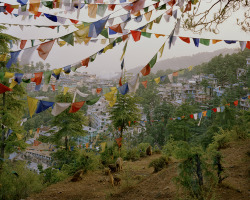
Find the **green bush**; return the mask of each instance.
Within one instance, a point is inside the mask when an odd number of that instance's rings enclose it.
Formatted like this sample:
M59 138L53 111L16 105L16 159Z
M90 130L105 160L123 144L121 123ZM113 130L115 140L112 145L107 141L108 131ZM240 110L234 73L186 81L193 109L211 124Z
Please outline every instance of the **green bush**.
M161 150L160 149L156 144L153 149L153 153L157 154L161 154Z
M0 199L6 200L10 200L23 199L27 197L32 193L36 193L43 189L43 185L42 184L43 180L40 175L36 174L36 173L31 171L25 167L25 162L19 161L12 163L5 161L1 170L0 181L1 186L0 189Z
M54 169L50 167L51 168L48 168L42 171L41 174L42 175L44 176L44 183L48 185L54 184L67 178L68 176L68 174L61 170L55 169Z
M139 160L140 156L140 154L137 148L133 148L128 150L127 149L127 153L125 157L125 160L130 160L134 161Z
M190 147L188 143L184 141L174 141L172 138L171 140L167 142L167 144L163 146L163 151L162 149L163 154L167 156L168 157L172 156L178 159L182 159L187 158L188 154L189 156Z
M168 163L168 158L165 156L161 156L161 157L152 161L151 162L149 165L149 167L154 167L154 171L155 173L160 171L164 168L167 167Z

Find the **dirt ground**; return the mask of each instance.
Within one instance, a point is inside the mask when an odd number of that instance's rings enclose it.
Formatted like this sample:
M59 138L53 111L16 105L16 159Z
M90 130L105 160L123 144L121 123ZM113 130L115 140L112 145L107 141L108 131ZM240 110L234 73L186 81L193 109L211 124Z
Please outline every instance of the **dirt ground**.
M156 154L134 162L124 162L123 171L115 175L122 179L121 185L113 188L108 181L109 179L102 171L90 172L84 175L82 180L78 182L70 182L70 178L64 181L50 186L38 194L36 194L28 198L28 200L106 200L155 200L174 200L184 196L180 189L174 184L173 179L177 174L178 168L178 162L171 162L167 168L157 173L153 173L153 168L148 168L148 164L154 159L158 158L162 155ZM222 200L245 200L250 199L250 187L249 180L250 169L249 171L250 161L249 157L250 151L250 140L231 143L227 149L221 150L223 157L223 165L228 176L217 189L215 199Z

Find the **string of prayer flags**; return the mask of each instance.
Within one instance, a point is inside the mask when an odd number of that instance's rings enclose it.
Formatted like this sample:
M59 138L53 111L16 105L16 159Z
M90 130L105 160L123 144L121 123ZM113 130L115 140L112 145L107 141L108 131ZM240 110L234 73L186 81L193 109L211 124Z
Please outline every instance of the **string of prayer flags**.
M209 46L210 42L210 39L206 39L202 38L200 40L200 44L202 44L206 46Z
M54 102L52 102L44 101L40 100L38 105L37 108L36 112L37 114L46 110L51 107L53 108Z
M83 105L84 105L85 101L81 101L81 102L72 103L71 106L69 113L74 113L80 110Z
M28 107L29 109L29 113L31 117L32 119L32 117L35 112L37 108L38 99L37 99L27 96Z
M96 38L103 30L107 22L107 19L108 21L110 15L108 15L108 16L104 18L90 24L89 28L88 37L92 37Z
M72 103L55 103L55 105L52 110L51 114L54 116L57 116L58 115L67 109L71 104Z
M139 87L139 73L135 75L132 79L128 81L128 88L131 93L135 93L136 91Z

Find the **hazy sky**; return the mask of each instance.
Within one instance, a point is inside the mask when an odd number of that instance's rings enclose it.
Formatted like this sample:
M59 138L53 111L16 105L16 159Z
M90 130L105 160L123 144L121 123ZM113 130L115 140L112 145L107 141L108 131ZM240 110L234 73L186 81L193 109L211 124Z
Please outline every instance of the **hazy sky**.
M46 61L42 61L36 52L32 58L33 62L41 61L46 62L51 64L52 68L60 68L77 62L89 56L103 48L106 45L101 45L100 40L95 43L91 42L87 45L83 44L75 44L74 47L67 45L60 47L55 43ZM146 65L159 49L166 40L166 37L161 37L157 39L152 34L152 38L146 38L142 36L140 42L134 42L131 36L129 41L125 58L125 65L126 69L131 69L140 66ZM89 68L82 67L77 71L86 71L90 73L95 73L100 76L106 77L114 75L115 72L120 72L120 59L124 43L119 43L121 44L108 51L104 54L98 55L95 61L89 64ZM196 35L189 31L186 31L181 29L179 35L182 36L214 39L235 40L240 40L245 41L250 40L250 35L241 30L236 24L236 18L237 17L244 12L240 12L235 13L225 22L219 26L220 33L216 34L208 32L204 32L200 35ZM216 44L211 44L208 47L201 44L198 48L194 46L193 42L187 44L177 38L176 44L169 50L167 44L163 54L162 60L174 57L186 56L202 52L210 52L224 48L239 48L239 43L229 45L223 42L220 42ZM56 38L78 29L71 25L68 29L61 27L58 34L56 29L29 27L24 27L22 31L19 26L11 26L6 32L19 38L24 39L33 39ZM27 18L21 21L22 17L16 17L9 15L5 15L1 12L0 17L0 23L42 25L56 25L60 24L49 21L46 17L41 17L36 20ZM173 29L175 21L173 17L168 24L163 17L160 24L154 24L151 33L160 33L168 35ZM143 21L139 23L133 21L126 26L126 28L131 29L142 26L147 22L143 18ZM81 9L80 21L94 21L87 17L87 8ZM213 1L203 1L202 9L209 8ZM57 13L58 16L65 16L71 18L75 18L76 14L62 13L64 14ZM55 10L50 10L44 7L40 10L54 15ZM122 9L110 17L126 14L127 13ZM157 14L153 14L151 20L164 12L158 10ZM16 0L0 0L3 2L16 3ZM153 1L149 0L146 0L146 5L151 5ZM95 20L101 19L98 16ZM120 36L117 33L114 37ZM56 12L60 11L58 8ZM114 22L121 22L118 20ZM115 9L118 10L119 6ZM111 12L106 13L110 14Z

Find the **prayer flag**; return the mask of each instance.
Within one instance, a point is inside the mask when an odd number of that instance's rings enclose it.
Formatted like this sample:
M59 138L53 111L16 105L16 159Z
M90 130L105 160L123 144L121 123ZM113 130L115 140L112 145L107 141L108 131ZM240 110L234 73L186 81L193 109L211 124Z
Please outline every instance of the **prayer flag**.
M114 94L116 93L112 91L110 92L109 92L105 94L104 95L105 99L108 101L113 101L113 100L115 96Z
M237 41L228 40L224 40L225 43L230 44L236 43Z
M193 115L195 120L197 120L198 114L196 113Z
M215 114L217 112L217 108L213 108L212 110Z
M60 37L60 39L64 40L64 41L73 46L74 46L74 38L73 33L69 33L71 34L68 34L64 36Z
M238 104L238 100L237 100L233 102L236 107Z
M14 73L9 72L5 72L5 76L3 77L8 78L12 78L14 75Z
M57 22L57 16L44 13L45 16L50 20L54 22Z
M71 104L72 103L55 103L54 109L53 107L51 114L54 116L57 116L58 115L68 108Z
M150 19L152 15L152 11L145 13L144 15L146 19L146 21L150 21Z
M246 47L246 41L239 41L240 45L242 51L244 51L244 50Z
M15 79L14 79L19 85L22 81L23 74L21 73L15 73Z
M53 41L46 42L42 44L37 48L39 56L44 60L46 60L47 57L52 48L55 41L56 40L51 40Z
M12 89L0 83L0 94L4 93L8 91L12 91Z
M87 106L88 105L92 105L98 102L100 98L101 97L97 97L97 98L86 101Z
M160 53L160 57L162 57L163 52L163 50L164 52L165 42L161 47L159 51Z
M123 95L127 94L129 91L128 83L123 84L122 86L118 87L118 91Z
M81 101L81 102L72 103L69 113L74 113L80 110L83 105L84 105L85 101Z
M31 79L31 81L36 83L36 85L40 85L42 81L42 78L43 72L37 72L39 73L34 73L35 77Z
M96 18L97 8L98 10L98 5L96 4L88 4L88 16L91 18Z
M63 94L66 95L67 91L68 93L69 87L64 87L64 91Z
M123 70L124 66L124 60L123 58L121 65L121 70Z
M38 12L40 5L40 0L30 0L29 8L29 12L30 12L36 15Z
M109 4L108 6L108 10L111 11L113 11L115 8L116 4Z
M49 107L53 107L54 103L55 102L51 102L45 101L40 100L38 105L37 108L36 113L39 113L44 111L48 109Z
M108 28L114 31L117 33L123 33L123 31L120 24L115 25Z
M154 79L157 84L159 84L159 83L161 79L159 76L158 78L156 78Z
M52 72L53 71L45 71L44 74L44 82L45 84L49 84Z
M187 43L190 43L190 38L188 37L179 37L181 40Z
M247 41L246 48L250 49L250 41Z
M151 69L149 64L148 64L139 72L141 72L143 76L148 76L146 75L150 74Z
M162 76L160 77L160 81L163 82L165 80L166 76L165 74L164 76Z
M105 151L106 143L107 142L104 142L100 144L101 146L101 150L102 148L101 152L104 152Z
M133 38L135 42L139 41L141 36L141 32L139 31L137 31L131 30L131 33Z
M149 64L150 68L154 68L153 67L155 64L157 60L157 52L151 60L150 60Z
M206 116L209 117L211 117L211 110L207 110Z
M142 81L144 82L141 82L145 89L146 87L147 89L147 81Z
M55 85L51 85L53 91L55 91Z
M97 88L96 91L97 94L100 94L102 90L102 88Z
M20 58L20 64L23 65L29 64L32 56L35 51L36 47L37 48L36 46L34 47L27 48L22 51L23 52Z
M37 105L38 99L37 99L27 96L28 105L29 111L31 117L32 119L32 117L35 112L37 108Z
M128 86L129 90L131 93L135 93L139 86L139 73L135 75L132 79L128 81Z
M193 38L193 41L196 47L199 47L200 39L198 38Z
M6 61L7 57L8 54L0 54L0 62L2 62Z
M81 61L82 66L84 66L88 67L90 57L89 59L89 57Z
M202 114L204 117L207 115L207 111L203 111Z
M193 113L192 115L191 113L190 118L193 119L194 117Z
M108 16L104 18L90 24L89 28L88 37L93 37L95 38L103 31L108 19L110 15L108 15Z
M9 87L9 88L13 89L18 83L13 79L12 80L12 81Z
M223 40L219 40L213 39L212 42L212 44L215 44Z
M107 9L108 5L104 4L98 4L97 13L99 16L103 17L105 13L105 12Z
M172 83L173 81L173 74L169 74L168 77L170 82Z
M23 49L25 47L27 40L21 40L20 47L20 49Z
M8 62L6 66L8 69L12 66L11 65L16 63L17 61L17 59L21 51L22 50L18 50L20 51L10 52L11 57Z
M189 66L188 69L190 72L192 70L193 66Z
M121 137L116 139L115 139L119 147L121 147L122 143L122 138Z
M201 44L208 46L209 46L210 42L210 39L202 39L201 37L200 41L200 45Z
M178 76L178 70L177 72L173 72L173 76Z
M187 2L189 3L187 4L185 9L184 12L191 11L192 1L191 0Z

